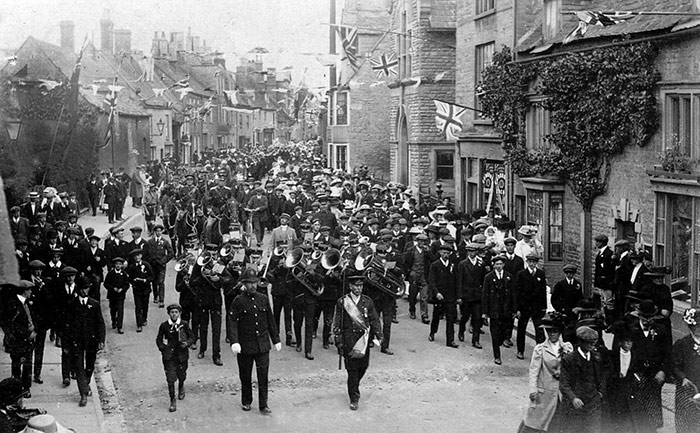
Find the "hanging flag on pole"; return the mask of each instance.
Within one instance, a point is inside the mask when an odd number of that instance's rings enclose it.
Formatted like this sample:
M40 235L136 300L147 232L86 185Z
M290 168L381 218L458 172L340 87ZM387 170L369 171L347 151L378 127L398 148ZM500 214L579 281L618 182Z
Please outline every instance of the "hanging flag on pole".
M342 27L340 28L336 27L337 30L341 39L341 45L344 56L341 60L347 60L353 71L359 70L357 43L358 43L357 34L357 29L350 27Z
M435 120L437 128L439 128L448 140L456 141L457 139L456 134L462 131L463 125L462 121L460 119L463 113L469 108L437 100L433 100L436 106L436 111Z
M106 95L104 101L107 105L109 110L107 125L107 129L102 144L98 146L98 149L102 149L108 147L112 143L113 137L113 127L116 114L117 92L112 89L122 86L116 86L117 78L115 77L113 86L108 86L112 91Z
M567 44L578 38L583 37L587 31L589 25L596 25L606 27L621 23L637 15L636 13L630 12L624 12L616 11L612 12L590 11L578 11L574 13L579 19L577 27L566 36L562 43Z
M381 79L383 77L389 77L392 75L398 76L398 60L393 52L388 54L381 54L378 60L372 59L370 61L372 69L376 72L377 79Z

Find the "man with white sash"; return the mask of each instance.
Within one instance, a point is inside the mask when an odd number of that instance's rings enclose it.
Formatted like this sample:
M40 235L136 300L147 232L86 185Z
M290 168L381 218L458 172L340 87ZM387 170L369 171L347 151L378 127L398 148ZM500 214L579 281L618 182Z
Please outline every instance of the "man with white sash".
M332 329L333 329L334 342L340 355L345 359L345 365L348 375L347 384L351 410L357 410L360 396L359 385L369 365L369 344L371 336L378 341L375 345L380 345L382 334L380 321L372 300L368 296L362 295L364 278L361 274L349 276L345 279L349 282L350 293L340 298L336 305Z

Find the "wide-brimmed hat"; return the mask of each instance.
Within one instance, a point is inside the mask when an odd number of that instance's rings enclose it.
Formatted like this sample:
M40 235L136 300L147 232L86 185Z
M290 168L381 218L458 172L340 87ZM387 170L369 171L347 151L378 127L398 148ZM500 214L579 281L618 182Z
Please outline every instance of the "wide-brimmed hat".
M29 419L26 428L20 432L22 433L73 433L74 431L59 424L53 416L46 414L41 415L37 415Z
M555 329L560 331L564 329L566 325L563 314L553 311L548 313L542 318L540 327L547 329Z
M642 299L639 303L635 311L630 313L638 317L651 318L657 315L658 311L658 307L654 303L652 300L646 299Z
M518 230L518 233L522 235L526 235L529 236L532 234L531 231L530 227L526 225L522 225Z

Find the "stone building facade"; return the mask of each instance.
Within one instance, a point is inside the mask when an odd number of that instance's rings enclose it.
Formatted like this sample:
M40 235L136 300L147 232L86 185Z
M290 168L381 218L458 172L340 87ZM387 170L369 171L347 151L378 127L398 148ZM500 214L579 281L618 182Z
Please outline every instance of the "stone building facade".
M391 178L424 193L434 191L435 183L440 181L447 196L453 196L455 183L454 166L456 161L454 143L447 140L435 124L435 99L453 104L455 97L455 20L456 0L419 1L415 0L392 0L391 5L391 26L393 42L399 61L399 77L389 85L391 92Z
M700 177L696 163L700 150L697 144L700 136L700 87L697 83L698 68L696 59L700 51L700 29L682 16L641 17L607 28L591 27L585 37L565 46L560 43L576 22L564 22L562 31L549 38L545 37L547 21L536 27L518 47L519 60L629 42L644 38L651 38L660 50L655 65L661 76L655 93L659 113L658 130L644 147L628 147L614 159L606 193L596 199L591 210L591 230L585 230L582 207L576 200L569 187L546 179L524 179L526 216L539 205L544 222L552 206L551 199L555 197L558 219L557 228L562 234L561 263L577 263L589 287L592 263L596 252L592 247L592 236L605 233L613 243L617 239L628 239L638 251L643 249L652 253L654 264L672 267L667 281L673 292L676 311L681 311L691 303L697 303L700 281ZM691 162L685 172L670 171L661 167L660 154L675 143L679 142L680 150ZM694 2L653 2L641 0L635 3L634 10L670 10L678 6L682 12L699 12ZM615 7L611 2L602 1L587 5L586 9L605 10ZM621 43L621 35L630 39Z
M378 78L369 59L376 59L383 54L393 53L392 37L384 32L390 28L390 17L384 0L347 0L341 14L340 24L344 26L357 27L357 53L359 69L355 72L346 61L339 70L337 86L330 91L328 97L329 110L327 120L328 124L327 135L328 140L327 155L330 168L352 171L362 166L367 166L369 173L378 179L389 180L390 138L390 91L386 84L396 76Z

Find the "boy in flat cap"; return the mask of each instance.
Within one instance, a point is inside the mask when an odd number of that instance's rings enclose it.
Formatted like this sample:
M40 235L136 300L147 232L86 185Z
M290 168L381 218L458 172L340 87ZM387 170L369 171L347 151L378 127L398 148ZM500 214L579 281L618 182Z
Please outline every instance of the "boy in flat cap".
M142 260L143 254L143 249L133 249L130 254L130 263L126 270L133 292L137 332L142 332L142 327L147 324L149 298L151 290L151 283L153 279L153 272L150 264Z
M576 331L578 346L574 351L567 354L562 358L560 388L563 398L564 409L566 415L565 430L572 433L585 432L595 433L601 431L601 409L606 375L600 355L594 352L598 339L598 332L588 326L580 326Z
M161 354L169 391L170 403L169 411L172 412L176 411L175 381L178 381L178 391L177 398L182 401L185 397L184 383L186 379L187 373L189 354L189 348L195 341L195 337L189 326L188 322L180 318L182 308L177 304L171 304L167 307L168 319L160 324L156 340L156 344Z
M575 278L577 270L576 265L568 264L563 267L563 271L565 278L557 282L552 289L551 300L551 304L556 311L564 315L566 323L576 319L573 310L584 297L583 291L583 287L580 281Z
M104 285L107 291L107 296L109 303L112 329L117 329L118 334L123 334L123 322L124 302L126 295L126 291L129 289L130 285L128 276L124 269L125 263L125 259L121 257L116 257L112 259L113 267L105 277Z

